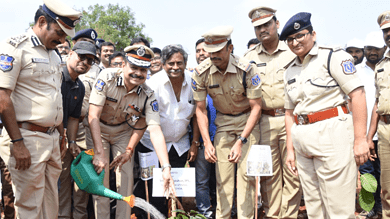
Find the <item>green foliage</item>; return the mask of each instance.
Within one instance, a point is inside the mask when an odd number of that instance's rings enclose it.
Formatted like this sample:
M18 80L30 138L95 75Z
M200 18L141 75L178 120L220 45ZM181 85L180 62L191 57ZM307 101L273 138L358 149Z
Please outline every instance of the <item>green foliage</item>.
M173 217L173 216L168 219L205 219L207 218L198 212L194 210L192 210L188 213L187 213L184 211L180 209L176 209L178 210L174 210L173 212L177 212L178 213L176 217Z
M377 188L378 185L376 180L374 176L368 173L361 175L361 179L360 177L362 188L369 192L374 193L376 192Z
M88 28L92 28L96 30L98 34L98 38L102 38L106 41L112 42L116 47L116 51L122 49L130 45L131 39L138 37L143 37L147 39L151 42L152 40L149 38L142 32L145 25L141 23L136 24L134 14L130 7L111 4L104 6L97 4L92 6L89 6L87 11L82 10L83 16L80 23L76 27L76 31Z
M370 192L369 192L364 189L362 189L359 194L359 203L362 209L363 209L368 212L372 209L375 203L374 195Z

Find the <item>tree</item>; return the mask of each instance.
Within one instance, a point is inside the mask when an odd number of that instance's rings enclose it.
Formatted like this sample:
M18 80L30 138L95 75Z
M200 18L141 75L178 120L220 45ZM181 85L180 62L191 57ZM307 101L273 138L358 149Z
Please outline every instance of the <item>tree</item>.
M103 6L98 4L88 7L88 11L83 10L83 16L80 23L76 25L76 31L88 28L92 28L96 30L98 34L98 38L101 38L114 44L117 50L121 50L130 45L131 39L138 37L143 37L151 42L153 40L147 36L142 32L145 25L141 23L136 25L134 14L128 5L123 7L118 5L109 4L108 6Z

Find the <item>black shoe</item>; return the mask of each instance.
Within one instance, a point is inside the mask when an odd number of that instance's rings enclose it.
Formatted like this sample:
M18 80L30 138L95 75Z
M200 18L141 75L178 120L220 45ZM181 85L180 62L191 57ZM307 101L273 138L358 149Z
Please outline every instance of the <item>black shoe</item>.
M370 218L378 218L378 216L377 212L373 209L369 212L368 213L366 216L367 219Z

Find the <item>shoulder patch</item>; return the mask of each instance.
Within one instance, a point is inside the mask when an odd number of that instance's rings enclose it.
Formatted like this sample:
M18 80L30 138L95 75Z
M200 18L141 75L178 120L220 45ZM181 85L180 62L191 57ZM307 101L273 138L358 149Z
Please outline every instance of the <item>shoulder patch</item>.
M341 64L344 74L352 74L356 73L356 69L352 61L350 60L343 60Z
M197 85L196 81L192 78L191 77L191 82L193 91L196 91L197 89Z
M106 83L101 79L98 79L95 85L95 89L100 92L101 91L102 91Z
M17 46L28 38L27 37L25 34L20 34L22 35L15 36L8 39L7 42L11 45L15 47L19 47Z
M153 95L154 91L148 86L144 83L145 84L141 84L140 87L141 87L143 92L149 97L151 97Z
M198 75L200 75L212 66L212 63L210 58L208 58L206 59L195 68L195 72L196 71Z
M254 75L251 79L252 85L254 86L258 86L260 84L261 80L258 74Z
M152 108L152 109L154 112L158 112L159 110L158 104L157 100L153 100L150 104Z
M2 70L4 72L11 71L13 67L13 63L14 59L13 57L5 54L1 54L0 57L0 70Z

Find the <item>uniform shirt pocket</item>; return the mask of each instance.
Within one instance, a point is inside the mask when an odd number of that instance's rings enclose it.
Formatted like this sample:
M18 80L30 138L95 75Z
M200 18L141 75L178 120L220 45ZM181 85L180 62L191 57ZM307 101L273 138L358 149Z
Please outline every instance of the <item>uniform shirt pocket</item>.
M304 92L306 96L311 96L322 95L323 93L339 86L335 80L333 78L329 77L321 78L323 77L313 77L306 80L305 81L303 86Z
M209 86L207 89L209 94L212 98L216 98L219 95L223 95L223 91L221 87L218 84L218 87L215 87L215 85L211 85L213 86Z
M239 102L244 100L245 98L246 100L245 92L244 94L244 89L242 88L231 88L230 91L230 95L231 95L233 100Z

